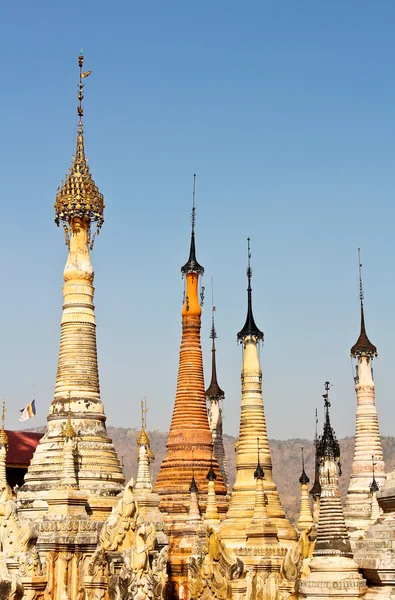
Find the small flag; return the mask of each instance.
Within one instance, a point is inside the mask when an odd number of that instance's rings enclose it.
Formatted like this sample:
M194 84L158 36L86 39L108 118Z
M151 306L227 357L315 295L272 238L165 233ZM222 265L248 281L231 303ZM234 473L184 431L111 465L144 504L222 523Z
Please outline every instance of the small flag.
M89 76L90 75L92 71L90 70L88 71L87 71L83 73L81 73L81 78L85 78Z
M21 413L19 421L24 421L29 419L36 415L35 400L32 401L32 402L27 405L24 409L20 409L20 413Z

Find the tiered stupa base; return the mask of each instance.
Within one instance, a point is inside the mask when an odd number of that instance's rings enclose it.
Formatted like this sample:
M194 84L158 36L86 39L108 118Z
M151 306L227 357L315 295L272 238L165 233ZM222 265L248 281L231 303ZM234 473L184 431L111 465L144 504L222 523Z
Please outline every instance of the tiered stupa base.
M307 579L301 580L299 591L299 595L300 599L319 600L334 598L356 600L364 597L367 589L366 582L359 573L357 565L353 559L342 556L329 555L314 557L309 566L311 571Z
M246 482L243 490L240 484L235 484L232 492L230 505L226 518L221 524L219 532L221 540L223 540L227 547L235 549L244 546L247 538L247 529L250 524L254 514L255 496L255 482L253 478L253 474L246 471ZM277 530L278 538L281 544L288 547L292 546L297 537L296 532L294 528L286 517L280 501L279 495L274 483L265 479L264 484L264 490L267 501L267 512L270 520ZM262 466L266 473L265 478L269 474L269 470Z
M88 419L84 414L79 418L73 418L72 423L76 432L80 434L76 439L76 460L78 464L77 481L79 489L85 493L89 500L103 498L104 503L117 496L123 488L124 482L124 477L119 460L111 440L108 436L103 420L96 419ZM62 476L63 450L64 441L62 435L62 427L67 419L49 420L46 433L37 447L25 478L25 482L18 492L18 502L24 518L36 518L44 515L48 508L46 500L59 485Z

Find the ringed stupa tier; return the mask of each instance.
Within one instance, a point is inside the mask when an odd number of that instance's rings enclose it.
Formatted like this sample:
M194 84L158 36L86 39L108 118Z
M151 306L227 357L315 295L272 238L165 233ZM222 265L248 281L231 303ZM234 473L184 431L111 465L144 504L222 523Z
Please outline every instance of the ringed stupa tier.
M219 468L225 484L229 488L226 464L226 459L223 441L223 415L221 403L224 401L225 395L218 383L217 377L216 360L216 353L215 340L217 337L214 320L215 305L212 308L212 324L210 336L212 340L212 372L210 384L205 393L208 403L208 411L209 425L212 433L212 437L214 448L214 455L219 465Z
M252 308L252 291L251 282L252 272L250 262L250 242L248 238L248 266L247 270L248 286L247 290L248 298L247 318L244 326L237 336L238 340L243 346L244 351L241 377L242 385L241 411L239 437L237 443L236 477L231 496L230 503L227 515L220 527L220 536L227 546L234 548L239 548L245 545L246 537L246 529L253 519L256 493L256 484L254 475L256 468L257 439L259 438L261 446L260 455L261 464L265 474L264 485L264 492L267 499L267 510L269 518L277 528L279 541L287 544L296 539L296 531L286 518L272 474L272 463L268 440L262 393L262 373L258 351L259 342L263 342L263 333L257 326L254 319Z
M79 57L80 79L78 96L79 104L77 109L79 118L76 151L71 167L56 195L55 210L55 224L63 226L69 251L64 273L63 295L64 299L61 327L60 347L54 397L49 410L46 432L38 445L25 478L25 482L18 495L22 507L46 499L50 490L55 490L62 479L63 439L62 433L69 419L75 432L75 448L76 479L79 489L89 497L115 497L122 489L124 478L119 460L111 440L108 436L105 424L106 419L100 395L96 340L96 325L93 300L94 296L94 272L90 256L95 235L99 232L104 221L104 199L91 175L84 149L83 114L83 81L91 72L83 72L83 53ZM92 235L92 225L96 225L96 232Z
M372 493L370 488L374 477L379 489L385 483L386 474L379 429L378 417L375 402L375 385L373 377L372 364L373 360L377 355L377 349L370 341L366 333L363 298L362 267L360 260L360 252L358 248L360 296L360 309L361 321L359 338L351 349L351 356L357 361L355 381L355 387L357 399L355 447L350 480L345 507L346 524L348 528L352 539L359 539L372 523Z
M330 406L329 397L330 384L326 381L324 398L325 406L325 417L323 433L318 442L318 447L320 459L320 472L321 500L317 535L312 559L309 565L310 572L307 578L301 580L298 597L305 599L316 600L325 598L354 599L362 598L367 591L366 582L358 571L358 566L353 559L350 540L345 523L339 489L340 457L340 447L330 422L329 410Z
M166 455L162 462L154 490L161 496L160 508L168 517L171 522L187 520L190 505L190 488L192 472L199 492L199 502L200 510L203 514L206 509L208 482L206 477L211 465L213 444L207 413L200 334L201 326L201 306L199 298L199 277L203 275L205 269L197 262L195 242L195 175L194 182L192 217L192 227L189 258L186 264L181 268L181 272L186 281L185 299L182 310L182 336L179 360L179 367L175 403L166 448ZM218 510L220 514L226 512L227 506L226 497L227 489L220 472L215 455L212 464L216 477L216 489Z

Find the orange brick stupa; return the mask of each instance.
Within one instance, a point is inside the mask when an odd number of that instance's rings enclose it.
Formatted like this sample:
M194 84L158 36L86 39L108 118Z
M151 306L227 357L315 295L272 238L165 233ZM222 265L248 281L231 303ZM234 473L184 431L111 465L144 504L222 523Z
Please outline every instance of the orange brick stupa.
M199 299L199 276L203 275L205 269L196 261L195 236L194 228L195 220L195 208L193 202L192 217L192 229L189 260L180 270L186 281L185 301L182 310L182 334L176 395L174 409L167 442L166 451L155 486L155 492L161 495L160 510L169 516L171 521L183 521L188 517L190 501L190 486L193 473L198 489L198 497L201 514L206 510L208 482L206 477L211 465L213 453L213 442L208 420L205 392L200 334L201 326L201 307ZM216 477L216 492L218 496L218 510L223 514L228 506L225 500L227 490L214 456L213 466Z

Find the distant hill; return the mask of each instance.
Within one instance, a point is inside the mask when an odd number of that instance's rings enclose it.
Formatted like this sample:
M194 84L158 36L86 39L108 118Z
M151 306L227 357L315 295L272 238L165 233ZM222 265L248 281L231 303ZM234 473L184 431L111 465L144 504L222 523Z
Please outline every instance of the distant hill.
M305 470L310 479L310 487L314 482L314 447L312 441L300 439L292 439L287 441L269 440L273 464L273 477L279 491L282 504L289 518L294 522L299 510L299 479L301 472L301 446L304 446L305 464ZM120 457L123 461L125 475L128 479L137 472L137 438L140 430L108 427L109 434L112 439ZM349 482L354 446L354 438L348 437L340 441L341 451L342 475L340 479L340 490L344 501ZM152 430L149 434L151 441L151 446L156 458L153 467L153 475L155 479L159 471L160 465L165 453L165 447L167 439L167 433ZM235 465L236 455L234 449L236 438L225 434L224 441L230 483L233 484L235 477ZM388 472L393 470L395 466L395 437L382 437L383 452Z
M299 478L301 474L301 446L304 446L305 469L310 481L309 488L314 483L314 447L312 441L303 439L292 439L287 441L275 440L269 440L269 444L273 463L273 477L278 489L283 507L289 519L294 523L299 511L300 493ZM137 440L139 433L139 429L129 429L108 426L108 432L123 464L126 479L137 474ZM348 437L340 440L342 472L340 479L340 491L344 502L349 481L354 448L354 437ZM167 438L167 433L152 430L149 434L151 442L151 448L155 455L156 459L153 465L153 476L155 481L158 474L161 462L165 454L165 449ZM236 457L234 446L236 438L228 435L224 435L224 443L230 484L233 485L235 477ZM395 467L395 437L381 437L387 472L392 471ZM35 431L45 431L45 427L35 429Z

